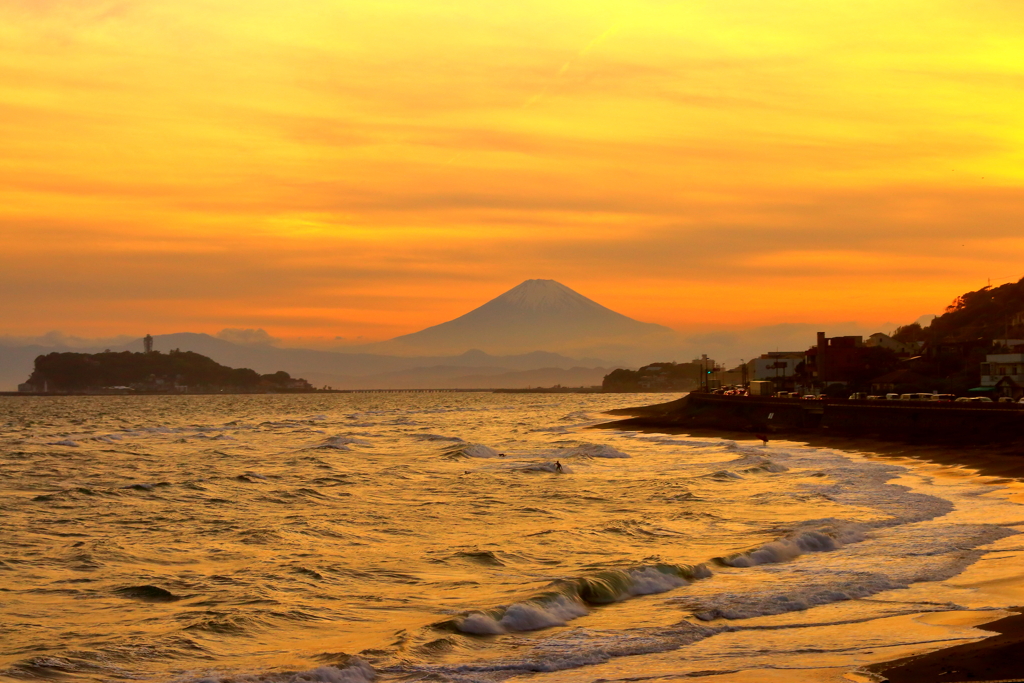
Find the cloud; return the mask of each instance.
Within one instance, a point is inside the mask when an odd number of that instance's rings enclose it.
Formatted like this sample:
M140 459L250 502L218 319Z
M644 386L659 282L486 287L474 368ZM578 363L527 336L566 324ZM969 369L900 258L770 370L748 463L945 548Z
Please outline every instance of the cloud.
M217 337L223 340L242 345L273 345L279 343L280 339L272 336L262 329L255 329L225 328L216 334Z

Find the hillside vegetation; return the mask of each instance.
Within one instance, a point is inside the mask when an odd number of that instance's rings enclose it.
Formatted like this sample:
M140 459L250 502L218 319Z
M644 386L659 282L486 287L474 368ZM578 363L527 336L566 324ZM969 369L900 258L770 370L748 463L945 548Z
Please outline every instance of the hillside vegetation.
M903 342L923 341L931 344L965 342L980 339L1024 339L1024 277L1017 282L1004 284L994 288L986 287L959 296L948 306L943 314L935 318L928 326L923 328L916 323L899 328L894 337Z
M64 392L86 391L117 387L148 391L188 391L192 392L231 391L253 392L310 389L305 381L292 379L286 371L263 375L247 368L232 368L224 366L203 355L194 352L173 350L166 354L155 352L148 353L118 352L87 353L57 352L41 355L36 358L33 372L26 383L38 390Z

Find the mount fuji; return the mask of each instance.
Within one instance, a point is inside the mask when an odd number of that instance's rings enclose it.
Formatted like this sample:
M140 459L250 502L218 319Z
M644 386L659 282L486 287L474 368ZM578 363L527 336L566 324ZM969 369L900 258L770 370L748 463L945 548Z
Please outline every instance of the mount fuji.
M619 359L633 356L635 350L676 347L678 340L675 331L660 325L638 321L603 306L554 280L530 279L477 308L457 318L423 330L364 347L376 353L407 354L456 354L479 348L489 353L514 354L541 350L567 354Z

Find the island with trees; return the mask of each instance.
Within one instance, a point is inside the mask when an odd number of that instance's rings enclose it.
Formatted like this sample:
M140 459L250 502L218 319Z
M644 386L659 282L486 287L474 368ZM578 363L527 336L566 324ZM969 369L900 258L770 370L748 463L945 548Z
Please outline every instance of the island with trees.
M174 349L167 353L152 351L139 353L131 351L91 353L55 352L38 356L35 360L34 369L27 381L18 388L23 393L91 394L122 393L200 394L221 393L286 393L309 392L315 390L306 380L292 377L284 371L263 375L249 368L230 368L198 353Z

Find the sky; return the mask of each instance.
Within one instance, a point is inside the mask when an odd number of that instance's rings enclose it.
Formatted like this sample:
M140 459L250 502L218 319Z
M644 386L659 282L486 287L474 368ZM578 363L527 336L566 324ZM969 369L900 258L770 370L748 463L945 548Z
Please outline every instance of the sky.
M0 334L37 334L56 329L82 336L262 328L275 338L384 339L454 318L529 278L552 278L629 317L687 330L844 321L910 321L939 312L959 293L1024 276L1024 3L1015 0L613 1L380 0L375 2L235 0L0 0Z

